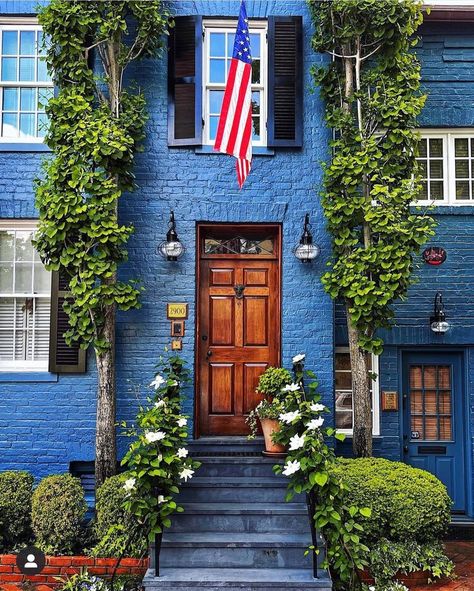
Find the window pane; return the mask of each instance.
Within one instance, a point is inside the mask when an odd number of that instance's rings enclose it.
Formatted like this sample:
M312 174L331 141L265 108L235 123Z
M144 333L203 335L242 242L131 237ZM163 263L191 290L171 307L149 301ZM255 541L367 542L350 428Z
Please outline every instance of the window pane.
M425 139L421 139L418 146L419 156L420 157L426 157L427 155L427 140Z
M441 139L430 139L430 145L429 143L430 153L430 157L442 157L443 155L443 140Z
M228 57L232 57L233 53L235 37L235 33L228 33L227 36L227 55Z
M350 371L336 371L335 380L336 385L336 389L341 390L352 390L352 375Z
M336 423L336 428L341 429L345 429L349 430L353 428L352 419L352 411L336 411L335 415Z
M214 32L210 34L210 55L214 57L225 57L225 33L220 33Z
M225 60L221 59L210 59L210 82L215 83L225 83L225 75L226 71Z
M260 42L261 36L262 35L253 33L254 34L250 34L250 36L251 54L253 58L260 58L261 54L260 49Z
M260 71L261 65L261 61L258 59L252 62L252 84L260 84L261 73Z
M456 139L455 140L455 156L458 157L467 156L469 155L468 146L468 140L463 138L458 138Z
M14 111L18 110L18 88L3 88L3 107L4 111Z
M441 200L444 198L443 191L443 182L441 181L431 181L430 186L430 198L434 200Z
M19 77L20 81L34 81L35 77L35 58L20 58L20 73Z
M424 200L428 200L428 191L427 184L426 182L422 182L422 185L419 197L419 199Z
M15 267L15 293L32 293L32 267L31 263L17 263Z
M46 135L48 127L48 119L47 115L43 113L43 114L39 113L41 114L38 114L37 135L39 137L43 137Z
M48 73L47 67L46 63L44 59L39 59L37 62L37 80L42 82L47 81L49 81L51 78Z
M35 137L35 118L33 114L20 114L20 137Z
M252 140L257 141L261 140L260 139L260 117L258 116L252 118Z
M0 293L13 293L13 264L9 263L3 263L0 267Z
M35 55L35 31L20 31L20 55Z
M14 235L12 232L2 231L0 233L0 262L13 262L14 254Z
M36 89L32 88L22 88L20 91L20 107L21 111L33 111L34 113L35 107L35 102Z
M209 110L211 114L220 114L221 108L222 103L224 95L224 91L210 91L210 95L209 99L210 103Z
M461 179L465 179L469 178L469 161L467 160L456 160L455 165L455 172L456 178Z
M17 81L17 58L2 58L2 81Z
M2 55L17 55L18 51L18 35L17 31L2 31Z
M430 178L439 179L443 178L443 162L440 160L433 160L431 161L430 162Z
M456 181L456 199L468 199L470 198L469 191L469 181Z
M217 132L219 117L217 116L211 116L209 119L209 123L210 127L209 132L209 136L211 140L215 140Z
M335 360L335 369L338 370L350 370L350 357L349 353L336 353Z
M17 114L3 114L2 127L2 137L18 137L18 121Z
M44 267L41 263L35 263L34 268L34 293L50 294L51 275Z
M33 261L33 251L34 251L32 243L33 233L29 231L16 231L16 250L15 257L17 261Z
M260 114L260 92L258 91L254 91L256 92L252 92L252 114L255 115Z

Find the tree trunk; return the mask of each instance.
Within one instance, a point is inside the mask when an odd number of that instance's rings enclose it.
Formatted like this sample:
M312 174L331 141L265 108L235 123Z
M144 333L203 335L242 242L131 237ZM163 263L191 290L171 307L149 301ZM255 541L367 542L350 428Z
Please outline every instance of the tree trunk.
M115 305L106 306L106 312L103 336L104 340L109 343L109 348L104 352L96 352L98 377L96 427L95 472L96 488L102 484L106 478L116 474L117 453L116 446L116 387L115 364Z
M353 409L353 452L355 457L368 457L372 456L372 440L371 381L369 365L369 353L361 349L358 343L358 329L353 324L349 312L349 306L346 304L346 310L350 356L352 375Z

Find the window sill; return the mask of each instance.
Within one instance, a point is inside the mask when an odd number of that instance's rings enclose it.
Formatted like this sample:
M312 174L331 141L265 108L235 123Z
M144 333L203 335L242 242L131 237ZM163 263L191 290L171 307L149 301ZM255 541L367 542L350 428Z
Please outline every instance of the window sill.
M432 207L428 205L412 205L412 212L416 214L419 209L429 208L427 212L430 216L451 215L470 215L474 214L474 204L461 204L457 205L451 204L439 204Z
M28 142L23 143L19 142L15 143L5 143L0 142L0 152L51 152L50 148L46 144L42 143L33 143L35 142L27 143Z
M204 145L199 147L195 148L195 153L201 155L209 155L224 156L227 155L220 152L215 151L211 145ZM265 147L257 146L259 147L253 147L252 151L254 156L265 156L269 157L275 155L275 150Z
M35 382L58 382L58 374L52 373L45 371L18 371L13 370L11 371L0 371L0 383Z

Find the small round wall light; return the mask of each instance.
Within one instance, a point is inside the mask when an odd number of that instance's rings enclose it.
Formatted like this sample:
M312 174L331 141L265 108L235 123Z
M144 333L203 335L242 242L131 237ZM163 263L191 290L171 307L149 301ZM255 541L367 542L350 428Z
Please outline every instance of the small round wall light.
M430 327L433 332L437 334L444 334L449 330L450 326L446 319L446 315L444 311L444 306L441 292L437 292L435 297L434 304L434 311L433 316L430 317Z
M317 258L320 252L320 248L317 244L313 244L313 237L310 230L311 226L309 222L309 214L307 213L305 217L303 232L298 245L293 250L295 257L303 263L309 263Z
M183 245L180 241L177 234L174 213L175 212L171 211L168 226L169 228L166 236L166 240L159 244L158 249L159 254L168 261L176 261L183 256L185 249Z

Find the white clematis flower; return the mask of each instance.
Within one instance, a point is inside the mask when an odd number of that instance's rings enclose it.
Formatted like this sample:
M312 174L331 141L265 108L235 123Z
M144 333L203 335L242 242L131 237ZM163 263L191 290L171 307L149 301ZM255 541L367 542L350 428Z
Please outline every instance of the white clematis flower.
M158 408L165 406L166 404L165 400L160 400L155 403L155 407Z
M299 391L300 389L300 385L295 383L291 383L293 384L288 384L283 387L282 391L285 392L292 392Z
M313 412L322 412L325 408L325 406L323 404L319 403L312 403L310 407Z
M300 435L296 434L294 436L290 438L290 443L289 450L292 451L297 450L303 447L304 445L305 437L304 435L298 436Z
M186 483L188 479L191 479L194 473L194 470L187 468L183 468L179 475L182 480L183 478Z
M155 378L149 385L155 389L156 389L160 388L165 382L166 381L161 375L157 374Z
M134 477L127 479L124 484L123 487L126 491L131 491L135 488L136 480Z
M146 441L149 443L153 443L161 440L165 438L166 436L165 432L159 431L155 431L157 432L148 432L145 436Z
M286 476L290 476L296 472L299 471L300 467L300 462L296 460L294 461L290 461L286 464L282 474Z
M305 359L305 354L298 354L292 358L292 363L294 364L299 363Z
M164 504L162 503L166 502L166 500L164 496L163 495L159 495L157 499L158 504Z
M306 428L309 430L314 430L320 428L324 422L324 418L320 417L316 419L312 419L308 424L307 422Z
M178 419L177 423L179 427L183 427L187 425L187 419L185 418L182 418Z
M294 412L289 412L280 414L279 417L280 422L285 422L283 423L291 424L295 419L299 419L301 415L299 411L292 411Z
M188 450L185 448L179 448L177 452L178 459L179 458L184 458L188 456Z

